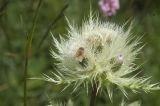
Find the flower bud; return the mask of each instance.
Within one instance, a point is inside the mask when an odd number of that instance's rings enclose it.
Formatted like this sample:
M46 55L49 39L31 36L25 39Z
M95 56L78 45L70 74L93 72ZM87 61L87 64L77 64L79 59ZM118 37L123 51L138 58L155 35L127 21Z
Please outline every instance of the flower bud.
M113 70L111 71L116 71L120 69L123 63L123 56L121 54L111 59L110 63L113 65L111 69Z

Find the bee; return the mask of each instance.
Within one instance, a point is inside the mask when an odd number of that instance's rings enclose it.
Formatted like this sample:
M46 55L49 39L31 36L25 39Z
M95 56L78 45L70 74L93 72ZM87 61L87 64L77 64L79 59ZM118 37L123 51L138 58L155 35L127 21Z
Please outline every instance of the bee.
M85 51L83 47L80 47L76 52L75 57L77 61L82 62L85 58Z

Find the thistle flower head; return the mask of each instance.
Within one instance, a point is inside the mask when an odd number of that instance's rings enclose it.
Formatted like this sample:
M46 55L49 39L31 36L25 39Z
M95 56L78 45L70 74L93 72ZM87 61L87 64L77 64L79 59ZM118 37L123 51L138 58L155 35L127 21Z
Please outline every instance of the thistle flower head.
M127 94L124 88L128 88L135 92L142 90L148 92L152 90L156 90L160 89L160 87L156 84L150 84L149 78L137 78L135 74L135 76L128 76L128 75L139 68L134 64L134 60L135 60L138 53L142 47L138 47L139 43L139 39L135 39L135 40L131 38L130 33L131 27L128 28L128 30L124 30L124 26L119 26L113 23L100 21L98 18L94 18L90 16L89 20L84 22L80 28L76 28L69 24L68 39L65 39L61 37L59 41L53 37L54 44L58 51L58 53L53 50L51 52L52 56L59 61L56 65L57 65L57 74L53 73L55 77L50 77L46 75L46 80L58 84L66 84L66 87L70 86L74 86L73 92L77 90L77 88L84 86L88 90L89 87L95 83L97 87L97 91L101 89L102 91L105 87L108 91L109 97L112 98L113 88L112 90L112 85L116 85L127 97Z

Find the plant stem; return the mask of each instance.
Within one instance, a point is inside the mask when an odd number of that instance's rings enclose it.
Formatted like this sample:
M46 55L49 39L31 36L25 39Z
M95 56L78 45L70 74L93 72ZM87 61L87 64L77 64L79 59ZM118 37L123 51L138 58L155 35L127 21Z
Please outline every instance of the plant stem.
M25 58L24 73L24 106L27 106L27 77L28 63L30 52L31 47L32 43L33 35L36 25L38 14L39 9L42 2L42 0L39 0L39 1L34 17L32 27L28 34L27 35L27 41L25 51Z
M90 106L96 106L96 100L97 92L97 88L96 83L94 83L91 93L90 102Z
M69 3L65 4L63 8L61 9L59 13L53 21L52 20L48 27L45 33L40 41L39 45L38 43L38 48L40 48L47 37L48 34L51 28L54 27L55 29L55 25L64 15L63 16L64 11L68 8L68 4Z

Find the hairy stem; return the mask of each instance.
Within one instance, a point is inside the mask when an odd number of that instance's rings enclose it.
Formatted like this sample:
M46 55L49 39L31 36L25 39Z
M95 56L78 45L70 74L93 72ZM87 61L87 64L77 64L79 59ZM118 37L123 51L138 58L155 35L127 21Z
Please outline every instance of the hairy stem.
M96 83L94 83L91 93L90 102L90 106L96 106L96 100L97 92L97 88Z
M32 43L33 35L36 25L38 14L39 9L42 2L42 0L39 0L39 3L37 7L33 21L32 27L28 34L27 35L27 42L25 50L25 58L24 73L24 106L27 106L27 77L28 63L30 52L31 47Z
M38 48L40 48L47 37L48 34L51 28L54 27L55 29L55 25L64 15L63 14L66 9L68 8L68 4L65 4L63 8L61 9L59 13L53 21L52 20L48 27L45 33L40 41L39 46L38 44Z

